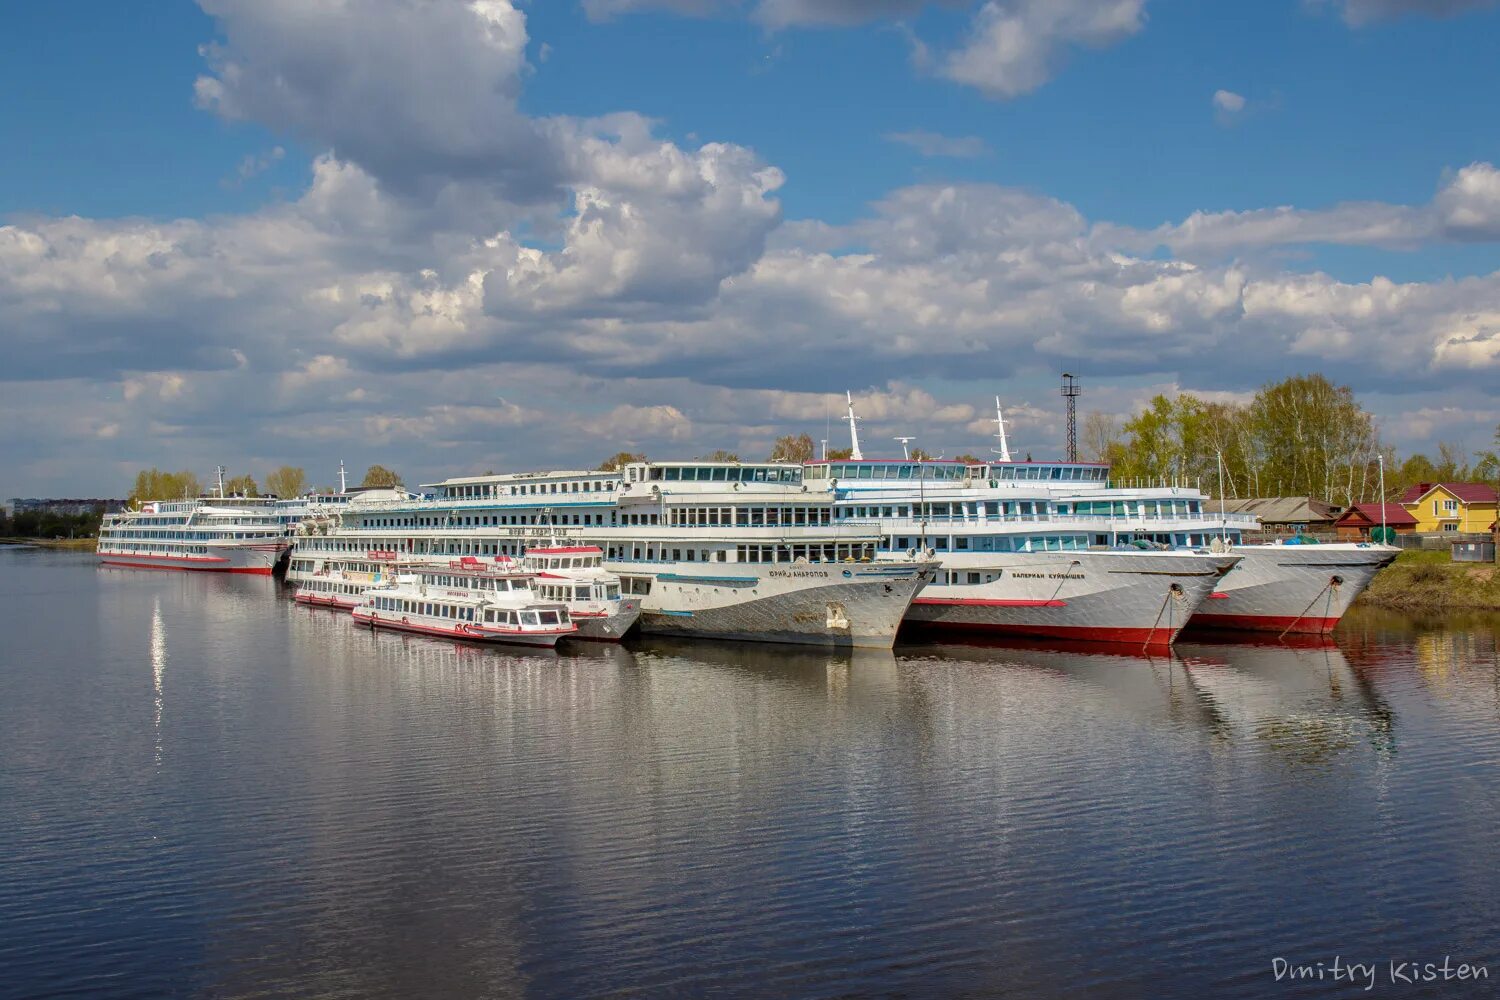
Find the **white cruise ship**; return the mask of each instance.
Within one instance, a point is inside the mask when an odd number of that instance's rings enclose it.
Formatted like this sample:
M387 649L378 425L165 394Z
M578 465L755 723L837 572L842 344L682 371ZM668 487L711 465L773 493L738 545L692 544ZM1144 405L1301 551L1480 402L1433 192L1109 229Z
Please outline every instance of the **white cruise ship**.
M917 590L931 580L936 565L918 555L875 562L881 535L877 524L835 519L831 494L806 488L800 465L693 462L642 462L615 472L549 472L453 479L432 485L433 500L352 504L340 514L339 526L298 537L289 577L294 583L321 570L324 562L372 552L395 552L399 558L522 557L533 547L596 545L604 552L604 568L620 577L624 591L641 597L640 629L652 633L757 641L889 648Z
M271 499L259 504L243 501L227 504L219 500L206 498L197 500L161 501L142 504L139 509L107 515L101 524L96 555L103 566L183 570L270 575L290 548L297 521Z
M875 520L883 530L881 558L916 550L931 550L941 563L935 579L916 598L907 619L914 627L1159 648L1169 646L1194 613L1213 596L1226 573L1240 560L1234 555L1189 549L1166 551L1121 550L1098 543L1085 524L1060 513L1041 482L1054 476L1078 482L1096 481L1101 469L1077 464L1031 465L1016 470L1008 488L988 479L986 467L939 461L853 459L809 464L804 477L809 486L832 494L838 519ZM1175 506L1165 501L1165 517L1192 517L1185 500Z
M950 585L981 581L994 556L975 556L979 544L994 552L1116 551L1128 547L1173 551L1212 550L1211 555L1238 557L1220 581L1194 608L1189 626L1316 634L1329 632L1379 571L1395 559L1398 549L1365 543L1289 544L1244 544L1243 533L1259 526L1254 516L1217 513L1201 491L1187 482L1121 488L1110 483L1108 466L1092 463L1011 461L999 412L999 461L980 463L836 461L809 463L806 480L834 492L842 515L859 520L878 518L897 550L932 535L932 546L945 564L938 583ZM858 432L851 403L849 421L855 456L859 455ZM938 615L919 602L913 616ZM961 613L946 611L950 621ZM1082 563L1094 558L1074 555Z

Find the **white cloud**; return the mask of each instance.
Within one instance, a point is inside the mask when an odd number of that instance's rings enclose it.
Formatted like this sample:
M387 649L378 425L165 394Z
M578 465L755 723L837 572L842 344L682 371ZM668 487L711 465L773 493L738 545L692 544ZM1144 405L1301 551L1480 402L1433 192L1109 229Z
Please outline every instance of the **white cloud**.
M1349 202L1314 211L1287 206L1243 211L1195 212L1181 223L1164 225L1148 232L1101 226L1094 233L1095 242L1140 251L1162 246L1195 258L1302 244L1359 245L1409 249L1435 241L1474 242L1500 240L1500 169L1482 161L1463 168L1448 177L1427 205L1404 205L1376 202Z
M383 461L415 478L496 468L589 464L623 447L684 456L722 447L758 454L781 432L823 432L844 388L855 389L873 440L912 432L929 451L986 448L989 397L1008 379L1050 381L1061 366L1095 380L1240 393L1267 379L1320 367L1360 388L1484 401L1500 373L1500 273L1447 282L1341 281L1237 257L1260 248L1310 242L1415 246L1436 240L1500 240L1500 170L1479 162L1453 172L1426 205L1355 204L1200 214L1150 232L1108 225L1047 194L987 184L926 184L892 190L851 223L781 222L781 172L741 145L665 142L641 115L533 120L515 109L524 70L524 22L509 4L437 7L394 0L353 5L269 3L300 30L275 32L258 8L222 2L227 34L207 90L217 111L305 136L318 152L301 196L241 215L198 220L31 218L0 227L0 323L7 360L0 415L11 429L0 455L21 481L89 486L105 468L127 483L134 467L297 462L311 469ZM1007 411L1038 455L1059 438L1050 397L1034 405L1007 392ZM323 109L375 104L392 100L390 136ZM417 80L420 97L392 94L390 79L452 52L435 80ZM546 139L540 155L499 148L511 130ZM493 150L492 163L464 151Z
M1242 95L1219 88L1214 94L1212 101L1214 108L1218 111L1230 114L1234 114L1243 110L1246 104L1246 100Z
M1243 96L1237 93L1219 88L1214 94L1212 100L1216 123L1226 126L1232 125L1240 119L1248 104L1247 99Z
M883 137L888 141L908 146L926 157L973 158L985 155L989 150L984 141L977 136L948 136L921 129L889 133Z
M1145 21L1145 0L987 0L977 13L966 43L946 57L940 72L954 81L975 87L990 98L1007 99L1030 93L1051 78L1069 50L1079 46L1097 48L1113 45L1140 31Z

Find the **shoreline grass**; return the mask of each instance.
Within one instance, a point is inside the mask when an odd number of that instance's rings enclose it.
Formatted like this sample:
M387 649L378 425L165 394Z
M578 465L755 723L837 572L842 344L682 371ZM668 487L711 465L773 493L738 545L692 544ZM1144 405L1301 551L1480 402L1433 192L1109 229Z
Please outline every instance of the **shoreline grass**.
M85 551L95 551L98 541L92 537L65 539L52 539L21 537L0 537L0 545L26 546Z
M1395 562L1377 575L1371 585L1356 603L1360 605L1419 613L1452 610L1500 610L1500 566L1490 563L1454 563L1448 552L1408 550L1402 553Z

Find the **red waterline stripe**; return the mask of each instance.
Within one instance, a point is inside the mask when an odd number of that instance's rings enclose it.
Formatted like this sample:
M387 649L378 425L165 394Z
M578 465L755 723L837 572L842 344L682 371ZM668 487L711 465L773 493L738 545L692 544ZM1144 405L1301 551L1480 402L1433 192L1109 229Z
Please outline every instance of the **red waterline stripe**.
M1306 616L1299 618L1287 615L1233 615L1196 613L1190 618L1189 627L1233 630L1290 632L1298 634L1325 634L1332 631L1340 619L1336 617Z
M994 599L972 599L926 598L918 597L912 603L922 605L984 607L1066 607L1068 602L1060 600Z
M992 633L1118 645L1165 647L1170 646L1178 629L1165 627L1149 628L1117 628L1084 626L1005 624L910 620L906 623L924 630L945 630Z
M244 568L192 565L167 565L146 563L125 562L105 559L101 561L101 565L123 568L133 568L178 571L209 572L232 574L260 575L269 576L273 573L272 568Z

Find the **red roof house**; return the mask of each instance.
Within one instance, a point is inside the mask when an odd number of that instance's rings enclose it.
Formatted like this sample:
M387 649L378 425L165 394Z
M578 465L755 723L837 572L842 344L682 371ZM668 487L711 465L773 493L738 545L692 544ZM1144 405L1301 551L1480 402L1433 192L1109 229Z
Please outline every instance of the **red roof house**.
M1372 529L1382 525L1382 507L1384 524L1398 533L1405 534L1416 530L1418 521L1410 512L1398 503L1359 503L1348 508L1335 522L1335 529L1339 537L1346 540L1368 540Z

